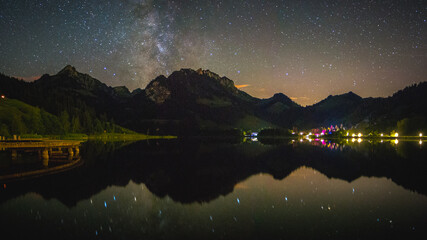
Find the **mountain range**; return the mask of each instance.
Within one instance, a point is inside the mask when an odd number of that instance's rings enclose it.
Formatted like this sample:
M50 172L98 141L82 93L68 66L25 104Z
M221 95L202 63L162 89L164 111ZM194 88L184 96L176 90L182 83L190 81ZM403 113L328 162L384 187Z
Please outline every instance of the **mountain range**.
M46 74L34 82L27 82L0 74L0 93L9 98L15 99L39 108L64 119L79 126L81 131L89 133L99 131L106 126L116 124L134 131L153 134L196 135L207 129L225 130L234 128L254 131L264 128L288 128L309 129L328 126L342 125L347 128L367 129L371 131L391 131L399 127L409 134L426 128L427 107L427 82L412 85L386 98L363 98L352 92L329 97L311 106L302 107L280 92L267 99L256 98L236 88L233 81L208 70L182 69L174 72L168 77L161 75L150 82L145 89L137 89L131 92L125 86L111 87L86 74L80 73L73 67L69 65L56 74L51 76Z

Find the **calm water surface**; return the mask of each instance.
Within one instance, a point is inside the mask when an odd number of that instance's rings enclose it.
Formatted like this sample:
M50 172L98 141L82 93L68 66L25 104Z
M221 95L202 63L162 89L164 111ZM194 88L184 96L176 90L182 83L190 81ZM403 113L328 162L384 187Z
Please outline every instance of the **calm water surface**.
M224 142L182 141L172 140L168 141L116 142L112 143L88 142L81 145L81 156L84 161L83 166L63 173L21 181L3 182L0 192L0 232L3 240L6 236L69 239L165 239L183 237L189 239L362 239L423 238L427 232L427 143L411 142L342 143L318 142L288 142L269 144L254 142Z

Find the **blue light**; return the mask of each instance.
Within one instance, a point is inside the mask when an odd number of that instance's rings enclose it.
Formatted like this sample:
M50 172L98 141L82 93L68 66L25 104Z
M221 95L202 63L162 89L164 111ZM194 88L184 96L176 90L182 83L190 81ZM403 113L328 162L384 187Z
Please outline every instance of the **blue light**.
M104 203L105 208L107 208L107 204L105 200Z

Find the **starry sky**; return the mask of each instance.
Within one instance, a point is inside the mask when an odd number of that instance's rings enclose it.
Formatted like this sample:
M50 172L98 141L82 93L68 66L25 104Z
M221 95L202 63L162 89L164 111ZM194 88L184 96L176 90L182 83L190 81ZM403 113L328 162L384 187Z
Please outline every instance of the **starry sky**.
M45 73L55 74L68 64L75 66L79 72L87 73L110 86L126 85L129 89L143 88L160 73L167 76L180 68L207 69L234 80L238 87L256 97L267 98L278 92L282 92L301 105L311 105L330 95L352 91L363 97L388 96L408 85L427 80L427 5L424 0L379 0L343 1L329 0L245 0L203 0L113 0L107 1L85 0L0 0L0 72L30 81L36 79Z

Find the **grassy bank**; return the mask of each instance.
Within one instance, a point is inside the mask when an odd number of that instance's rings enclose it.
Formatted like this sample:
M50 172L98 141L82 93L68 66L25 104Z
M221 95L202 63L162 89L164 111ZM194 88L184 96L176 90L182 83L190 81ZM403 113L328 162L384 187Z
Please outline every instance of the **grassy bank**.
M102 133L104 134L90 135L89 134L88 139L93 140L110 140L108 141L115 140L132 140L137 141L135 140L155 139L173 139L177 137L175 136L156 136L141 134L129 134L123 133L125 134L117 133Z
M149 139L172 139L177 137L175 136L154 136L142 134L134 133L104 133L100 134L89 135L85 134L77 134L55 135L49 135L27 134L18 137L22 140L83 140L81 141L90 140L103 140L108 141L119 140L123 141L124 140L133 141Z

